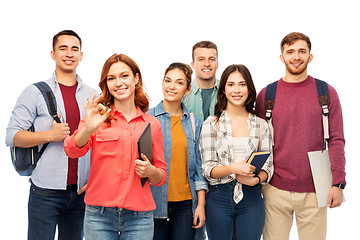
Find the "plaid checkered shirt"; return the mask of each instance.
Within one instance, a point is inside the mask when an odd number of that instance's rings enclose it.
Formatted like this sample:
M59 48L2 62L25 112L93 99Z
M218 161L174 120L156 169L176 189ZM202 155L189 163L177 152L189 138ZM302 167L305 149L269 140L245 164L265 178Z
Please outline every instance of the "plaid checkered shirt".
M232 135L231 120L228 114L224 109L219 119L218 132L215 123L215 116L210 116L203 124L200 139L200 147L199 145L202 161L203 176L208 180L210 185L225 184L236 180L235 174L231 174L218 179L211 178L210 174L212 169L217 166L226 166L234 163L233 150ZM250 133L248 140L248 144L246 156L246 160L252 152L258 150L259 142L260 121L264 121L263 133L262 135L261 150L269 150L272 152L272 139L267 122L252 114L249 114L247 121L249 127ZM269 183L273 173L273 158L272 154L270 156L262 168L262 170L266 171L268 176L267 181L261 184ZM239 203L243 197L242 184L236 181L234 192L234 202Z

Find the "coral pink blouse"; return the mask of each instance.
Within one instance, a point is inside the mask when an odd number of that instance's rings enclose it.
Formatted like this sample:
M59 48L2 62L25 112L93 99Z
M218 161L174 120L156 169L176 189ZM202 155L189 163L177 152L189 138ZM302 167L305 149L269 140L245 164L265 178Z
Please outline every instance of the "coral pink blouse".
M115 119L110 127L105 123L96 130L91 136L85 146L78 148L75 143L75 135L84 127L85 123L84 119L80 120L79 128L75 131L73 135L65 139L64 144L65 153L70 157L75 158L85 155L92 147L90 174L86 191L85 200L85 204L96 206L113 207L117 207L135 211L147 211L154 210L156 206L150 189L150 185L148 180L143 187L139 178L134 169L134 161L139 158L138 151L137 141L148 123L151 123L151 129L153 152L153 165L162 171L163 175L162 181L157 185L162 185L166 179L166 165L164 156L163 137L161 126L159 121L154 117L144 113L138 107L136 117L128 122L120 112L113 110L112 114L114 115Z

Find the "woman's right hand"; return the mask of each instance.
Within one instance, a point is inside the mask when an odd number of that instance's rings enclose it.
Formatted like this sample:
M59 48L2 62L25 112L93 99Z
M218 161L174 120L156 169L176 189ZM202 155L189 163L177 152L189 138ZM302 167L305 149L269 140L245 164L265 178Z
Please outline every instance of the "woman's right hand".
M103 98L100 96L98 97L97 98L95 94L86 102L85 107L85 125L75 136L75 143L78 148L82 148L85 145L92 134L97 128L101 126L104 121L110 116L111 110L112 109L108 109L103 115L100 114L98 105L100 101Z
M108 111L104 111L104 114L101 114L99 110L103 107L99 105L101 100L102 100L102 96L100 94L97 98L95 94L86 102L85 107L85 125L86 131L93 133L97 128L101 126L104 121L110 116L111 110L111 109L106 110Z
M252 177L254 176L254 172L256 169L256 167L248 163L247 164L245 160L238 162L231 165L232 170L234 174L238 174L239 175Z

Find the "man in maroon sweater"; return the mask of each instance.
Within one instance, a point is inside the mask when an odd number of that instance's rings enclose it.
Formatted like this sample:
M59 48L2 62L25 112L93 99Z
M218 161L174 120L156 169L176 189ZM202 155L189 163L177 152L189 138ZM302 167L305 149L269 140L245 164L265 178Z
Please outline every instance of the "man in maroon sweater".
M274 130L274 147L273 151L274 161L274 174L269 184L265 186L263 190L266 212L266 217L264 231L264 240L274 239L279 240L288 239L293 220L293 214L295 213L299 235L299 239L326 239L326 225L327 207L318 208L317 201L311 170L307 153L311 151L323 150L324 146L323 140L322 111L318 101L315 79L307 74L307 65L312 61L313 57L310 53L311 47L310 39L302 33L290 33L281 41L281 60L285 65L286 70L285 76L278 81L274 108L272 112L272 119ZM330 98L329 113L329 134L328 145L333 181L333 188L329 191L328 202L328 207L332 208L340 206L343 200L343 190L345 186L345 167L343 123L341 107L338 96L334 88L328 85ZM264 100L265 88L259 93L256 104L256 111L260 117L265 118Z

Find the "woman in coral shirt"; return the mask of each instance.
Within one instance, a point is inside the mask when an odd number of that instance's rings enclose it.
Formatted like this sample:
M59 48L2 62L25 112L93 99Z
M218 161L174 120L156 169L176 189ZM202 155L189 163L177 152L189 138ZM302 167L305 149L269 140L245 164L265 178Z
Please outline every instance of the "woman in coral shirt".
M86 239L112 239L118 237L122 239L153 239L153 212L155 204L149 185L162 185L166 179L166 165L164 157L163 137L160 122L154 117L145 113L148 109L148 99L143 90L141 74L138 66L132 59L122 54L114 54L104 64L99 85L103 94L99 97L93 96L87 103L85 107L86 113L74 134L66 139L64 143L65 152L71 157L80 157L92 149L90 173L85 198L86 207L84 229ZM153 164L150 163L146 156L142 155L143 161L139 160L137 141L149 122L151 126L153 153ZM146 177L150 180L142 187L140 178ZM98 111L106 108L98 103L103 103L106 107L107 111Z

